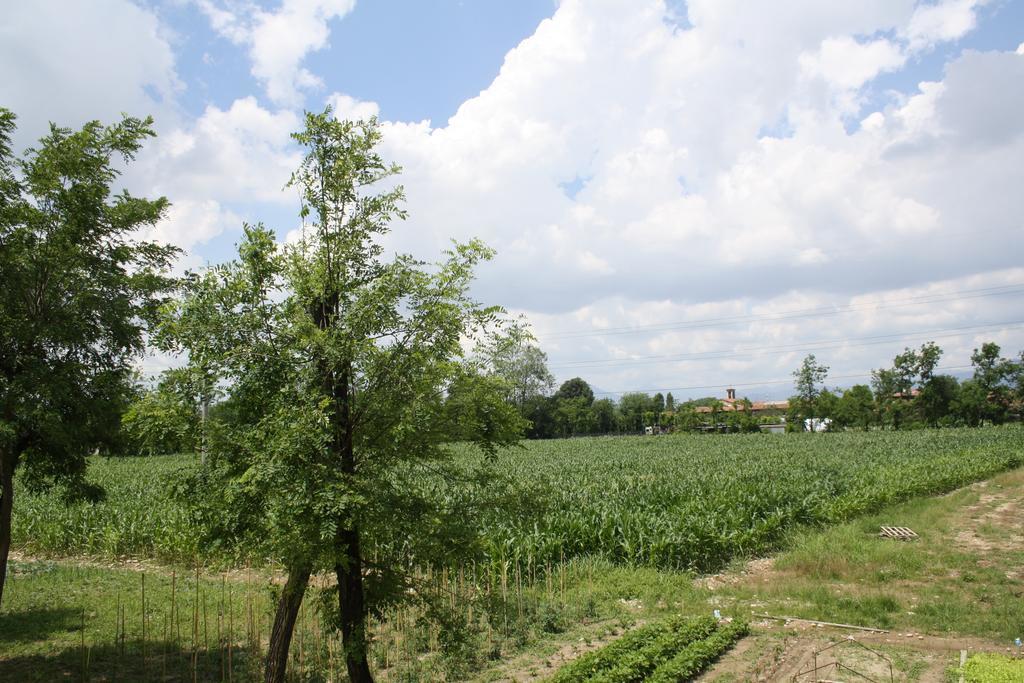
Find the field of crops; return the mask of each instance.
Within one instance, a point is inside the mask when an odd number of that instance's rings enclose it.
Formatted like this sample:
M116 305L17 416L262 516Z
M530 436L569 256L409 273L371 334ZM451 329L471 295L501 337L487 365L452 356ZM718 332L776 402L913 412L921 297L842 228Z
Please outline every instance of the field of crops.
M495 467L530 495L531 504L514 516L500 509L479 519L488 558L496 566L542 567L581 555L594 555L621 562L676 569L712 570L735 556L763 552L776 546L793 526L835 523L911 497L939 493L1024 463L1024 429L1010 428L790 435L716 435L596 438L524 443L524 447L500 455ZM108 490L106 501L68 505L56 494L37 495L19 488L13 528L15 547L32 552L151 557L192 563L197 553L208 561L217 561L215 550L195 547L197 535L183 507L166 492L180 468L191 466L193 457L165 457L93 460L89 475ZM459 452L466 463L475 456Z
M560 558L594 553L613 560L667 568L715 569L734 556L760 553L775 547L794 525L836 523L912 497L939 493L1024 463L1024 430L1015 428L820 434L625 437L532 442L524 449L506 456L502 466L519 482L546 491L541 504L519 518L497 515L484 521L493 559L543 564Z

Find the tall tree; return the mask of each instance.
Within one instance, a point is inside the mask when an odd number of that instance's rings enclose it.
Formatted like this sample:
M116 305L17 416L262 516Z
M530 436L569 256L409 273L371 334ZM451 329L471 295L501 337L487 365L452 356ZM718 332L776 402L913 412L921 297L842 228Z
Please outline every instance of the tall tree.
M971 358L974 369L973 380L986 397L982 412L982 418L999 424L1005 421L1009 412L1010 398L1010 384L1016 372L1015 362L1001 357L1001 347L993 342L983 343L980 349L974 349Z
M523 412L530 399L549 395L554 385L554 379L547 367L547 356L536 344L531 334L522 325L513 325L501 334L496 335L481 345L481 359L487 367L490 373L504 379L508 387L508 400Z
M140 395L130 404L121 419L121 423L125 452L136 454L157 454L194 452L199 443L200 417L196 397L189 385L186 374L176 368L164 372L156 386L142 390Z
M144 327L173 283L166 273L177 250L138 239L137 231L158 222L169 206L165 198L150 200L112 191L120 163L130 163L146 138L153 136L151 119L126 118L111 127L90 121L79 132L51 125L49 134L19 159L10 148L16 117L0 107L0 596L2 600L11 535L15 469L22 467L28 484L39 486L60 482L79 494L97 493L85 483L86 454L114 439L131 385L133 361L144 348Z
M874 400L871 390L867 385L859 384L844 391L837 404L837 418L841 426L848 427L858 427L867 431L874 417Z
M632 392L621 395L619 402L619 411L623 424L623 428L627 431L642 431L645 425L644 420L645 413L651 412L650 404L651 400L647 394L640 392Z
M482 339L500 315L500 309L482 307L467 295L474 267L492 253L477 241L455 246L441 263L428 265L403 254L385 262L379 240L394 219L403 218L401 186L375 193L375 185L398 172L374 151L381 135L375 122L337 121L329 111L306 115L305 129L293 137L307 152L292 181L302 196L303 237L293 245L279 247L268 230L247 225L238 260L192 278L187 297L170 313L166 332L217 377L253 398L249 420L230 429L220 443L212 443L206 480L218 496L205 498L228 508L223 518L242 521L247 537L285 565L288 577L279 599L265 665L266 681L283 681L293 628L312 572L333 571L336 581L336 620L343 639L348 679L354 683L372 681L367 659L369 614L383 615L390 604L426 596L406 570L409 566L447 563L473 543L472 503L453 496L439 502L421 482L456 477L449 446L447 395L470 392L472 404L489 403L466 424L480 425L476 434L464 434L489 453L518 439L523 426L514 408L501 397L502 382L479 379L481 369L463 359L462 339Z
M555 395L556 398L561 400L576 399L583 399L585 406L590 406L594 400L594 394L591 388L587 382L581 378L575 377L562 383Z
M798 400L801 408L800 413L802 418L813 418L818 417L815 412L817 400L821 392L819 385L823 383L828 374L829 368L818 362L814 354L809 354L802 362L800 368L793 373Z
M596 432L602 434L606 434L615 430L615 404L611 399L607 398L595 400L591 407Z

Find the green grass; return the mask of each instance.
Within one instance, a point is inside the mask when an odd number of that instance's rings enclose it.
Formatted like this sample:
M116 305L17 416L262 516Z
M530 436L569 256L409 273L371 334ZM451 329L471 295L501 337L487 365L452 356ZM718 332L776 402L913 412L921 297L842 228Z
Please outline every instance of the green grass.
M11 563L0 620L0 681L104 680L108 681L191 680L193 667L199 680L219 680L228 667L236 680L252 679L258 666L249 643L256 637L256 627L262 618L264 636L269 612L269 594L257 585L244 586L201 577L197 596L195 575L171 575L158 572L140 572L99 567L84 567L45 561ZM143 580L145 584L145 626L143 622Z
M740 575L712 591L697 586L691 573L626 565L601 557L576 558L554 567L550 575L518 590L511 586L506 600L479 594L458 603L461 610L471 609L475 620L462 631L463 640L444 645L438 629L422 621L414 610L395 616L391 625L378 629L371 660L377 672L387 668L389 680L435 680L446 676L453 679L506 680L510 673L530 670L541 676L553 674L554 654L568 643L602 642L638 625L655 623L673 615L708 616L714 608L746 619L763 612L926 633L983 636L1008 645L1024 628L1024 605L1019 584L1004 573L1024 561L1021 551L999 550L979 554L949 543L959 525L973 516L964 509L979 502L979 490L963 489L951 495L910 501L891 506L876 514L821 530L806 528L792 532L766 583L760 575ZM141 666L140 572L114 568L78 567L60 561L16 562L0 619L0 681L78 679L82 671L81 614L86 613L86 642L91 680L142 680L163 668L164 654L171 675L190 680L193 577L186 569L177 572L177 611L181 616L181 639L163 639L162 624L169 618L170 570L147 570L147 601L150 625L147 668ZM247 656L248 600L262 620L261 637L264 641L273 597L264 572L246 582L246 572L234 572L223 585L218 576L203 577L201 594L207 600L207 632L213 633L215 605L225 584L231 591L237 662L235 681L259 669ZM992 478L984 490L1019 500L1024 489L1024 469ZM304 622L306 661L318 648L310 644L323 637L315 611L316 595L311 593ZM910 544L878 539L878 525L896 523L914 528L922 538ZM201 649L200 670L218 679L221 647ZM119 601L126 613L125 655L121 654L115 617Z
M656 621L672 614L707 615L715 608L741 616L763 612L934 633L974 634L1004 641L1024 632L1024 595L1007 573L1024 559L1019 552L993 552L983 559L950 543L949 530L963 506L979 500L976 492L921 499L1021 464L1024 430L1010 428L857 434L684 436L535 442L498 457L497 469L523 490L528 504L514 516L502 510L478 520L490 555L474 566L472 585L458 594L457 630L443 634L414 609L391 616L391 624L378 628L371 659L392 680L462 679L484 669L483 680L497 680L508 672L492 662L518 654L544 661L566 643L611 637L632 624ZM0 616L0 680L48 680L92 674L92 680L140 680L166 665L187 678L191 669L191 592L178 593L178 613L187 615L180 638L157 633L169 615L169 570L148 572L147 603L153 605L150 655L142 665L140 632L139 572L32 562L16 564ZM196 560L198 530L169 489L196 460L186 455L148 458L91 459L89 475L108 490L104 502L65 504L58 492L32 493L19 485L15 507L14 546L28 555L153 558L179 566L179 584L190 586L188 567ZM712 591L695 587L691 569L718 567L784 546L771 582L743 581ZM261 617L264 640L273 596L263 579L244 588L236 576L233 585ZM898 524L916 529L922 540L907 544L877 539L879 524ZM244 646L255 628L246 608L232 602L231 615L247 618L249 634L238 638L238 672L256 669ZM195 664L204 675L218 676L221 648L213 647ZM200 559L204 566L238 564L235 555L204 547ZM998 540L1004 532L991 520L977 524L978 536ZM114 617L119 601L129 617L121 645ZM1024 489L1019 471L996 478L1016 491ZM220 585L215 577L201 581L202 593L214 599ZM502 566L508 583L507 596L495 579ZM311 595L309 633L318 633ZM83 610L86 616L85 645L81 643ZM324 652L321 643L305 652Z
M1016 427L1003 429L923 430L912 432L764 435L680 435L639 438L600 438L530 443L524 450L501 455L502 468L529 491L539 493L522 515L497 514L483 520L491 557L498 561L555 561L561 556L595 554L619 562L676 569L713 570L737 556L753 556L777 548L792 529L804 525L828 525L854 518L900 501L943 492L1024 463L1024 431Z
M1024 561L1024 549L993 548L982 551L956 543L956 530L971 520L966 508L979 502L978 490L963 489L951 495L910 501L823 531L802 530L794 534L787 550L779 554L767 580L755 578L716 591L715 598L727 606L745 606L752 611L932 634L971 634L1009 643L1024 632L1024 588L1014 574ZM986 490L1007 491L1008 500L1018 499L1024 491L1024 469L998 475ZM878 529L882 524L912 527L920 536L918 541L900 542L878 538ZM1002 537L1012 536L1012 529L1002 528Z

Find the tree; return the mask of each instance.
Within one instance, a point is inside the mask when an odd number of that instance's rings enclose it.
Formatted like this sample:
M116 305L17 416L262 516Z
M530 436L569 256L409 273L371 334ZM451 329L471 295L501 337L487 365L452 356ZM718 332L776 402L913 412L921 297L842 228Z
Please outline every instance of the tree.
M562 400L582 398L586 406L590 406L594 400L594 394L588 383L579 377L575 377L562 383L555 395L556 398Z
M453 377L448 386L443 417L444 430L452 441L476 441L481 436L498 432L518 423L520 434L525 430L526 424L514 409L505 399L506 386L500 379L483 373L479 369L467 366L466 371Z
M520 325L514 325L503 334L495 335L481 346L480 357L490 373L502 378L508 383L508 400L522 410L529 400L538 396L548 396L554 385L554 379L547 367L547 356L534 342L532 335Z
M917 418L926 421L937 419L934 415L937 397L950 389L946 379L939 380L942 386L931 387L926 400L930 405L924 405L921 398L926 389L937 377L933 374L944 351L933 342L925 342L918 351L908 348L895 356L892 368L873 371L872 375L876 398L881 414L896 430L909 418Z
M659 391L651 398L651 408L655 413L659 418L661 414L665 409L665 398Z
M858 427L867 431L874 418L874 399L870 387L862 384L853 386L845 391L839 399L836 408L836 419L841 426L848 427Z
M675 409L675 401L673 396L671 392L668 392L665 399L665 410L674 413Z
M972 427L980 426L986 418L989 412L988 395L983 385L975 379L970 379L962 382L957 398L951 406L953 413L962 424Z
M944 421L948 422L960 393L960 384L956 377L949 375L932 375L926 382L915 400L920 409L922 419L930 426L937 426Z
M165 372L157 386L143 391L139 397L129 405L121 420L121 425L126 441L124 445L126 451L136 454L145 453L151 455L194 451L199 441L199 424L198 405L181 372L177 370L170 370Z
M816 403L821 391L818 387L827 377L829 368L817 361L814 354L809 354L803 361L800 368L793 373L795 380L795 387L797 391L797 402L800 418L816 417Z
M681 431L686 431L695 432L701 429L703 422L700 416L692 405L684 405L675 413L674 420L674 424L675 428Z
M983 344L980 349L974 349L971 359L974 370L973 379L986 396L982 419L987 419L997 425L1005 421L1009 412L1010 396L1009 383L1015 374L1016 368L1013 362L1001 357L1001 348L997 343L989 342Z
M917 373L922 389L933 378L934 372L943 353L942 349L933 342L927 342L922 345L917 357Z
M915 379L918 375L920 363L920 358L914 350L905 347L905 350L894 358L893 365L894 394L899 394L898 398L910 399L915 383Z
M2 600L11 535L15 469L22 466L27 483L37 487L63 482L71 493L99 495L99 490L85 483L86 455L99 447L108 447L116 436L132 386L132 362L144 349L144 328L173 282L166 274L177 249L137 239L134 231L156 224L167 210L168 200L136 198L125 191L114 194L110 188L119 175L118 164L131 162L144 140L154 135L151 119L126 118L111 127L90 121L79 132L53 126L37 147L16 158L10 145L16 118L7 109L0 109L0 596Z
M556 418L558 422L561 436L573 436L592 432L595 428L594 414L584 395L573 398L556 399L557 403Z
M593 422L597 433L606 434L615 430L615 404L611 399L603 398L595 401L591 406L591 410L593 414Z
M650 398L647 394L639 392L626 393L622 395L619 401L619 409L623 422L623 428L627 431L642 431L644 427L644 417L645 413L650 412Z
M422 482L462 479L452 461L446 397L451 389L485 406L475 434L464 434L489 454L518 440L523 425L514 407L503 399L504 383L475 379L489 369L464 355L462 340L495 342L487 333L500 318L501 309L481 307L467 295L474 267L493 253L477 241L455 245L440 263L429 265L402 254L385 262L379 240L395 219L403 218L401 186L375 193L375 185L399 172L373 150L381 136L375 121L338 121L328 111L306 115L305 129L293 137L307 152L291 183L302 195L303 236L297 243L280 247L266 228L246 226L237 260L190 278L187 296L169 312L165 336L202 361L220 382L256 398L249 419L211 442L209 465L199 477L216 496L199 497L215 506L204 518L239 520L234 534L282 563L287 573L272 628L265 671L267 681L283 681L293 627L312 572L331 570L336 578L335 624L341 632L349 681L372 681L367 658L369 614L383 616L390 605L429 596L407 571L411 565L446 565L474 547L473 510L481 501L453 495L439 501Z
M873 370L871 382L879 415L879 422L884 425L889 424L895 429L899 429L906 411L906 404L903 398L905 393L899 390L901 381L893 370L888 369Z
M526 436L531 439L550 438L557 436L557 414L558 402L556 398L540 395L535 395L526 399L524 405L519 409L521 414L529 423L526 429Z

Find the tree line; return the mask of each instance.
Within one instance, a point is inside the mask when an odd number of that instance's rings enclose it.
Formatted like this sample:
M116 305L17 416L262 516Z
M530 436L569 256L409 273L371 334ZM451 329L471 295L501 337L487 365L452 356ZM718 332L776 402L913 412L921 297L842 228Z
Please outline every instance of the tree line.
M817 361L813 354L806 357L794 376L798 393L789 399L788 426L799 429L808 420L828 420L827 429L907 428L997 425L1020 419L1024 397L1024 350L1015 358L1004 357L1000 346L994 342L985 342L971 353L972 375L962 381L953 375L936 372L944 351L933 342L926 342L918 349L906 348L894 357L891 366L874 370L869 384L860 384L844 389L829 389L823 385L829 369Z
M890 367L873 370L870 383L841 388L825 386L829 368L809 354L793 374L796 391L785 408L754 411L754 403L744 397L728 404L717 396L677 401L671 393L626 392L617 400L597 397L588 382L577 376L557 385L546 364L546 356L521 327L514 332L494 339L479 354L480 367L522 419L522 437L533 439L656 432L759 432L764 425L785 424L786 431L803 431L811 420L820 430L978 426L1019 419L1024 395L1024 351L1015 359L1002 357L1000 345L988 341L971 353L973 375L962 381L955 376L935 372L944 351L932 342L898 353ZM179 370L170 370L151 388L138 387L136 398L122 418L125 452L140 453L171 453L198 450L201 440L199 395ZM450 439L465 440L480 427L465 417L474 415L476 397L469 381L451 386L445 399L449 414L463 418L449 420ZM232 421L236 403L228 396L214 405L210 414L213 421Z

